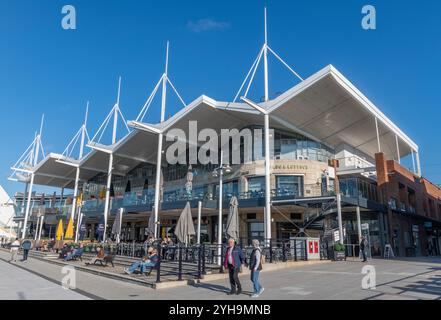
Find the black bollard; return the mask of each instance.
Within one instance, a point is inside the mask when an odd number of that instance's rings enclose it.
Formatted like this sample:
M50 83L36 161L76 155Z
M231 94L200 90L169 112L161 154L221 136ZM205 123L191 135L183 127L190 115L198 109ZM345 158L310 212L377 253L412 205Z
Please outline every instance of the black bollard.
M294 256L296 263L297 261L297 241L298 240L294 239Z
M180 243L178 248L179 252L179 254L178 252L179 257L178 260L179 258L178 267L178 280L181 281L182 279L182 247Z
M161 272L161 257L160 253L161 247L161 245L158 241L157 248L157 254L158 258L157 265L157 276L156 283L160 283L161 281L160 270Z

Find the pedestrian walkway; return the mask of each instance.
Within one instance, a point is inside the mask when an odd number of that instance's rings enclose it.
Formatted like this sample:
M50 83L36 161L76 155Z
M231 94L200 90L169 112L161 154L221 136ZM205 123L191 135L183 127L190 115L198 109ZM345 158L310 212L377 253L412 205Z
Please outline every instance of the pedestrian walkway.
M88 297L71 290L67 290L62 288L61 284L44 278L35 274L18 267L17 266L20 262L15 265L12 263L8 263L0 260L0 300L34 300L38 299L53 300L80 300L89 299Z
M346 300L388 300L392 299L431 300L441 299L441 258L437 257L399 260L369 260L366 264L359 261L335 262L302 266L262 273L261 281L266 291L257 300L263 299L300 300L320 299L331 300L341 299ZM209 280L205 282L187 286L158 290L147 287L103 277L89 273L77 271L76 276L77 289L91 299L156 300L236 300L255 301L250 297L252 285L248 274L241 274L240 278L243 286L243 294L236 296L227 296L226 293L230 290L228 279ZM9 265L14 268L24 268L47 279L60 283L63 275L61 272L62 266L31 258L26 262L19 262L15 265ZM376 289L366 289L362 288L362 280L366 275L361 272L367 264L375 268L376 282ZM8 280L20 288L21 274L14 274L15 269L7 270ZM0 260L9 258L9 253L0 250ZM45 291L35 293L41 295L40 299L49 299ZM0 281L0 298L4 293L3 281ZM19 299L17 292L21 291L14 291L12 299ZM34 284L34 279L28 281ZM0 277L4 278L3 271Z

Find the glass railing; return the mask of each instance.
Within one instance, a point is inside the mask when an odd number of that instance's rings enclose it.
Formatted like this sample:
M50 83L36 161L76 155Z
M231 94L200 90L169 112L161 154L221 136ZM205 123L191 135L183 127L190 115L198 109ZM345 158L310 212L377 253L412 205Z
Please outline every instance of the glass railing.
M168 188L162 192L162 203L167 204L185 201L218 201L218 193L207 190L215 190L215 188L209 188L209 185L194 185L191 194L188 194L185 188ZM303 198L314 197L331 196L335 195L334 186L324 186L320 184L315 184L311 185L304 185L303 188L279 188L271 190L271 198ZM123 207L150 207L154 205L154 189L147 192L131 192L111 199L111 207L113 210ZM229 201L233 196L237 196L239 200L261 199L265 198L265 189L236 193L229 190L224 190L223 195L223 201ZM92 200L87 200L83 202L82 211L86 213L91 212L104 211L104 199L94 199Z
M31 207L30 212L31 215L35 215L42 214L46 215L49 214L62 215L66 215L66 216L70 214L72 209L72 205L58 205L56 206L49 207L43 206L35 206ZM24 205L19 205L15 207L15 216L18 217L24 217L26 210L26 206Z
M352 156L348 157L335 159L339 161L339 170L360 169L367 168L371 168L375 167L375 165L366 160L361 158L357 156Z
M379 194L378 187L374 184L364 180L357 178L345 178L340 180L340 191L343 196L350 198L362 198L374 201L379 203Z

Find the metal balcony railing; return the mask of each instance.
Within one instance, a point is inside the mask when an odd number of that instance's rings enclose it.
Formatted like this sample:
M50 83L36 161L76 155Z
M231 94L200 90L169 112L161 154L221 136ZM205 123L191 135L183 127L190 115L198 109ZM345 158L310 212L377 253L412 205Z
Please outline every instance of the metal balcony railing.
M208 185L194 185L193 192L189 195L184 187L164 190L162 194L162 203L165 204L188 201L218 201L218 194L208 191ZM271 198L302 198L328 196L335 195L334 186L326 186L319 184L312 184L310 185L304 185L303 188L293 187L288 187L273 189L271 191ZM154 193L150 191L148 192L130 192L123 195L111 198L111 206L112 210L123 207L138 207L151 208L154 204ZM227 201L236 195L239 200L256 200L265 198L265 189L260 190L253 190L245 192L233 192L229 190L224 191L222 200ZM95 212L104 210L105 199L91 199L83 202L82 209L83 212Z

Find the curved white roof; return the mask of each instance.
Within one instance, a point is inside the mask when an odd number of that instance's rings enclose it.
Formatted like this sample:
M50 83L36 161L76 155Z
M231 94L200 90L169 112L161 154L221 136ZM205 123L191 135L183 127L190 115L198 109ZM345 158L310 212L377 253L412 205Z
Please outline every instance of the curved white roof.
M397 159L397 140L401 158L411 153L411 151L418 152L418 146L333 66L329 65L274 99L258 105L269 111L271 127L296 131L333 149L343 145L348 145L372 158L378 152L375 117L378 121L381 147L387 158ZM81 180L86 181L101 172L107 172L109 152L114 154L114 173L124 175L143 162L156 163L157 137L159 132L167 133L170 129L179 128L188 134L188 121L198 121L198 130L209 128L217 130L233 128L240 129L245 126L253 124L263 124L263 116L245 103L236 103L220 102L206 96L201 96L162 124L149 124L132 121L128 124L135 129L113 146L92 145L94 150L79 161L64 158L64 162L57 161L63 156L50 154L33 169L36 184L72 188L75 177L75 166L81 166ZM168 147L165 141L164 148Z

